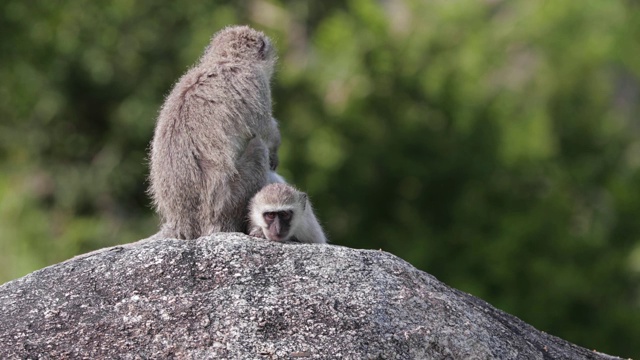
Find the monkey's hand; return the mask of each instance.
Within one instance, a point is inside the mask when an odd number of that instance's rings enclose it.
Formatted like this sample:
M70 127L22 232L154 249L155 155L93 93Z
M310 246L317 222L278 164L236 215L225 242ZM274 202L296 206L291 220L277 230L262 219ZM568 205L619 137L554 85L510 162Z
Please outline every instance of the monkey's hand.
M266 239L266 237L260 227L255 227L250 231L249 236L252 236L258 238Z

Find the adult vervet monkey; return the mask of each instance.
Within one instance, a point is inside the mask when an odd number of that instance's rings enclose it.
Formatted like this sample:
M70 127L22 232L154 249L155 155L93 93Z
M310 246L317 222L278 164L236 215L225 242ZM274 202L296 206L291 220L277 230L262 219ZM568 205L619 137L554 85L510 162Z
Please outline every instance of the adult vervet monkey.
M270 82L276 60L275 51L269 38L262 33L245 26L232 26L215 33L197 64L181 77L165 100L157 120L150 156L150 194L163 223L159 236L191 239L217 232L246 232L247 205L252 196L269 182L284 181L275 172L278 162L277 151L280 140L278 125L272 114Z

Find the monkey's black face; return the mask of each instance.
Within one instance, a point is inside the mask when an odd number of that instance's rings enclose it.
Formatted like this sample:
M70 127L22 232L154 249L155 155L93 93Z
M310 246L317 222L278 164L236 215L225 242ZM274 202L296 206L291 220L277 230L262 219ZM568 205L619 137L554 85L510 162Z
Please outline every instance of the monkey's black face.
M293 211L289 210L284 211L270 212L265 212L263 215L265 222L267 225L265 236L270 240L278 241L287 240L288 235L291 228L291 221L293 217Z

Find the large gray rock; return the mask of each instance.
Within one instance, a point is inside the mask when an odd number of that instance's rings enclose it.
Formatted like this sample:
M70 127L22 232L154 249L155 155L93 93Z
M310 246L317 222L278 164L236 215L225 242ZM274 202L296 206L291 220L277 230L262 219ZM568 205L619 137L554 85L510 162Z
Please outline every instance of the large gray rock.
M479 359L609 359L613 357L585 349L544 333L472 296L449 287L391 254L379 251L357 250L338 246L282 244L258 240L239 234L219 234L213 237L190 241L156 240L106 249L37 271L0 287L0 358L65 359L87 358L158 359L166 358L187 359Z

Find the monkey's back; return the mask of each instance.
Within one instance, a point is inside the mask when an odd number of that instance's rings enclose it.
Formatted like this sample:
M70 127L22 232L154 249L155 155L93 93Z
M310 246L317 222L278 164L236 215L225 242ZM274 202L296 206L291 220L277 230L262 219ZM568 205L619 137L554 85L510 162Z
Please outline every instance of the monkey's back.
M151 150L150 192L157 210L163 219L165 235L189 239L219 231L243 231L246 205L251 196L264 184L265 180L239 176L238 160L253 136L266 137L271 129L271 99L269 82L259 68L248 62L222 62L193 67L178 81L165 101L158 118ZM263 174L255 175L263 178Z

